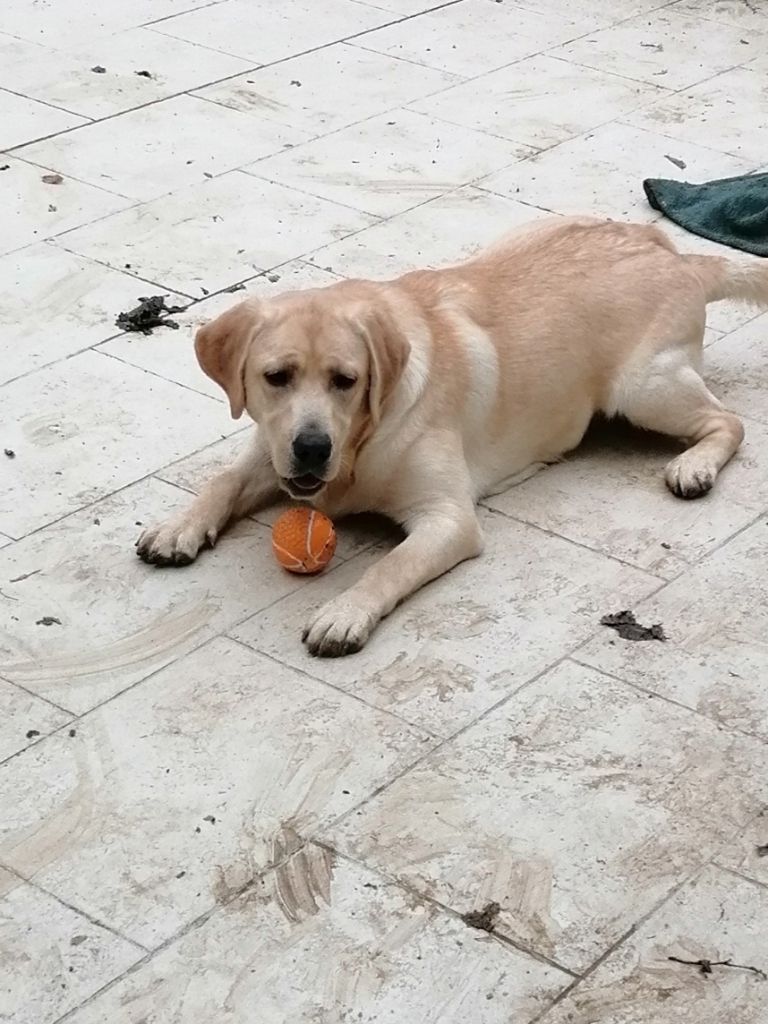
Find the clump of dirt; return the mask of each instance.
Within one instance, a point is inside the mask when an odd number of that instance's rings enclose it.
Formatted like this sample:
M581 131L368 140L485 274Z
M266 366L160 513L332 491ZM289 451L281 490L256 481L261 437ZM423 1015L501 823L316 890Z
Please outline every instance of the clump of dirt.
M61 625L61 620L54 616L46 615L36 621L36 625L50 626L56 624Z
M615 630L622 639L633 641L644 641L649 640L666 641L666 637L662 624L653 624L649 626L644 626L638 623L633 612L625 609L617 613L604 615L600 620L601 624Z
M496 922L501 910L499 902L489 902L481 909L468 912L462 915L462 920L467 926L475 929L484 931L489 934L495 932Z
M148 335L156 328L162 326L178 329L179 324L168 318L167 314L173 314L183 312L185 307L176 306L168 307L166 303L166 296L139 297L139 305L129 311L119 313L116 320L116 325L126 332L136 332Z

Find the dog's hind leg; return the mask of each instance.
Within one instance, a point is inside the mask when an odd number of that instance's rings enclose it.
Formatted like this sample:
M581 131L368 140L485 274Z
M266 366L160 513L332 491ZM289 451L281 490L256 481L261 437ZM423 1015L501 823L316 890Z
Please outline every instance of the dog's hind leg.
M666 482L671 491L679 497L688 499L700 497L711 489L718 474L736 452L744 436L743 425L736 415L726 409L710 391L694 365L698 354L694 347L686 345L657 351L643 367L636 366L622 376L615 398L615 410L637 426L676 437L684 441L689 447L667 465L665 473Z

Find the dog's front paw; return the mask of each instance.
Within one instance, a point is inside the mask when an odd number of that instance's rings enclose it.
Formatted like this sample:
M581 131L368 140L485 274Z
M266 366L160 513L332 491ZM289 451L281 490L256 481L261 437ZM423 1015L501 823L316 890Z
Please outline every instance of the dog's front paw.
M667 486L678 497L689 500L701 497L708 493L713 487L717 474L717 467L706 463L697 455L691 449L674 458L666 467L665 476Z
M178 567L191 564L203 546L213 546L217 534L212 530L206 530L205 526L185 518L179 517L145 530L136 543L137 554L144 562L161 567L172 566Z
M325 604L310 621L304 631L302 638L311 655L325 657L339 657L358 652L366 643L378 621L379 616L361 598L342 595Z

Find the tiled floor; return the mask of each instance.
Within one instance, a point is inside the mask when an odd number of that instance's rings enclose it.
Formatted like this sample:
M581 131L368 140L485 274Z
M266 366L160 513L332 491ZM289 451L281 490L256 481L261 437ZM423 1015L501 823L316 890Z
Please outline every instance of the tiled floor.
M768 455L768 315L725 305L711 310L706 354L713 388L746 419L747 443L708 499L678 503L661 483L670 443L598 430L575 456L485 503L486 554L425 589L384 622L364 653L342 662L310 661L298 637L308 611L361 573L394 537L380 522L343 523L335 566L310 582L283 574L269 555L269 512L240 524L190 569L162 572L143 566L131 550L141 525L177 508L244 440L220 394L194 363L191 329L236 301L233 284L262 295L351 275L381 276L461 258L508 227L552 213L593 212L620 219L657 220L641 193L645 175L712 179L768 165L768 2L761 0L204 0L9 0L0 14L0 443L0 749L0 1021L28 1024L763 1024L768 1020L768 707ZM180 330L121 336L114 316L158 290L185 305ZM599 626L600 615L626 607L667 630L667 643L630 644ZM461 915L498 903L493 935L467 926ZM697 253L718 248L670 226L675 242ZM703 974L696 961L730 961Z

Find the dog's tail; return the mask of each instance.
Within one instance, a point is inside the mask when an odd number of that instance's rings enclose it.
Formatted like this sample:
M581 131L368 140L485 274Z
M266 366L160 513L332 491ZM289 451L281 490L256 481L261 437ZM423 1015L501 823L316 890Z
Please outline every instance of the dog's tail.
M763 260L737 261L718 256L704 256L687 254L683 256L688 266L694 270L704 289L707 303L728 299L744 302L768 309L768 259Z

